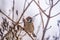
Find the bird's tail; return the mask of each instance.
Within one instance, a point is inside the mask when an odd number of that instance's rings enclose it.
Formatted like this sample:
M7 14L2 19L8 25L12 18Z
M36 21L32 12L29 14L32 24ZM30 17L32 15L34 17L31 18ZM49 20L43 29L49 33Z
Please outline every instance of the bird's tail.
M35 37L37 36L33 33L32 32L33 37Z

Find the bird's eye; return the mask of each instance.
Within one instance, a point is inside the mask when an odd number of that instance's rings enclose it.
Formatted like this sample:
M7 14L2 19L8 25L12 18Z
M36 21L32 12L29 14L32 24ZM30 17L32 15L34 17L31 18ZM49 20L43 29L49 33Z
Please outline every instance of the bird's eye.
M25 18L27 19L27 21L31 23L32 22L32 18L30 17Z
M32 19L30 19L27 21L31 23L32 21Z

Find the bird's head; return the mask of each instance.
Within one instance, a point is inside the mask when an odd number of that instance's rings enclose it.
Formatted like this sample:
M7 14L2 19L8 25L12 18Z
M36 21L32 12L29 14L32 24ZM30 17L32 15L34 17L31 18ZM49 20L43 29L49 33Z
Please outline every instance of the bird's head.
M27 22L31 23L32 21L32 17L29 16L26 18Z

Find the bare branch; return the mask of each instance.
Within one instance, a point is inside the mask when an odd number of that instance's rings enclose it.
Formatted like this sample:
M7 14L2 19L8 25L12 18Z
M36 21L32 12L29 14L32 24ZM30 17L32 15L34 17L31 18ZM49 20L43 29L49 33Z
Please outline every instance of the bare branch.
M23 38L26 34L26 33L22 36Z
M18 17L18 10L16 10L16 13Z
M45 27L43 31L42 39L40 40L44 40L44 36L45 36L46 29L48 25L50 18L48 17Z
M42 24L43 30L44 28L44 22L43 17L41 13L42 12L40 12Z
M33 38L31 35L31 34L28 33L24 28L19 25L18 26L26 32L29 36L30 37L33 39L31 40L35 40ZM0 40L4 39L4 37L5 37L11 32L13 31L11 30L10 29L6 35L5 33L5 36ZM12 27L10 28L14 30L14 27Z
M15 26L14 24L14 27L12 29L18 24L25 12L33 1L34 0L32 0L24 10L22 14L21 15L21 16L17 22ZM31 35L27 32L28 35L34 40ZM21 27L21 29L22 29L26 32L24 29L24 28ZM2 13L6 16L3 12ZM11 32L10 30L8 33ZM8 15L7 17L9 18Z
M58 3L60 2L60 0L59 0L52 6L54 6Z
M51 12L52 8L58 3L56 3L50 7L49 14L49 15L46 14L39 5L35 0L34 1L39 8L48 18L44 29L43 32L42 40L44 40L44 38L46 30L47 27L50 19ZM51 3L53 3L52 0Z
M12 11L12 20L14 20L14 10L15 0L13 0L13 4Z
M43 32L42 39L40 40L44 40L45 32L46 34L46 29L50 20L51 11L53 7L53 4L50 8L48 17L46 18L48 18L44 29Z
M15 23L15 21L14 21L3 12L0 10L1 13L13 22Z
M7 33L0 39L3 40L4 38L5 37L13 30L9 30L8 33Z
M40 14L42 23L43 30L44 28L44 22L41 10L39 9ZM39 1L40 0L38 0L38 4L40 4Z
M48 40L49 40L50 36L49 36L45 39Z
M25 12L33 1L33 0L28 4L28 5L23 11L20 17L19 18L19 19L16 24L18 24Z
M58 0L53 6L53 1L51 1L52 3L52 5L50 9L51 9L59 3L60 1Z
M39 24L38 29L36 33L36 35L39 33L40 29L40 25Z
M40 14L36 14L32 17L35 17L39 15Z
M46 0L45 1L45 2L47 5L51 5L49 4L48 4Z
M49 0L50 7L51 6L53 6L53 0Z
M25 0L23 10L24 11L27 0Z
M45 30L49 30L52 26L51 26L47 29Z
M60 2L59 0L50 8L50 13L52 9L58 2ZM57 14L51 17L50 18L54 17L60 14L60 13Z
M12 33L12 28L14 31L14 27L11 27L11 30L8 31L4 36L4 37L3 36L1 40L5 39L3 38L6 37L11 31ZM30 37L34 40L32 36L30 36L32 35L28 33L24 28L19 25L17 26L19 27L25 31L29 36Z
M47 16L48 18L48 16L39 5L35 0L34 1L35 3L39 8L42 12L43 14L44 12L45 16Z
M46 12L46 10L50 7L48 7L43 11Z
M60 15L60 11L59 13L55 15L50 17L51 18L55 17L59 15Z

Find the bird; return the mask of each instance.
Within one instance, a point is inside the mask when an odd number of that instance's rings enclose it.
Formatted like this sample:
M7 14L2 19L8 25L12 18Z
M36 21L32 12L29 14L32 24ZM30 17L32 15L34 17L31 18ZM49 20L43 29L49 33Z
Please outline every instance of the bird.
M37 36L34 34L34 26L32 20L33 22L32 17L28 16L25 20L23 17L24 27L24 28L27 32L32 34L34 38L35 37Z

